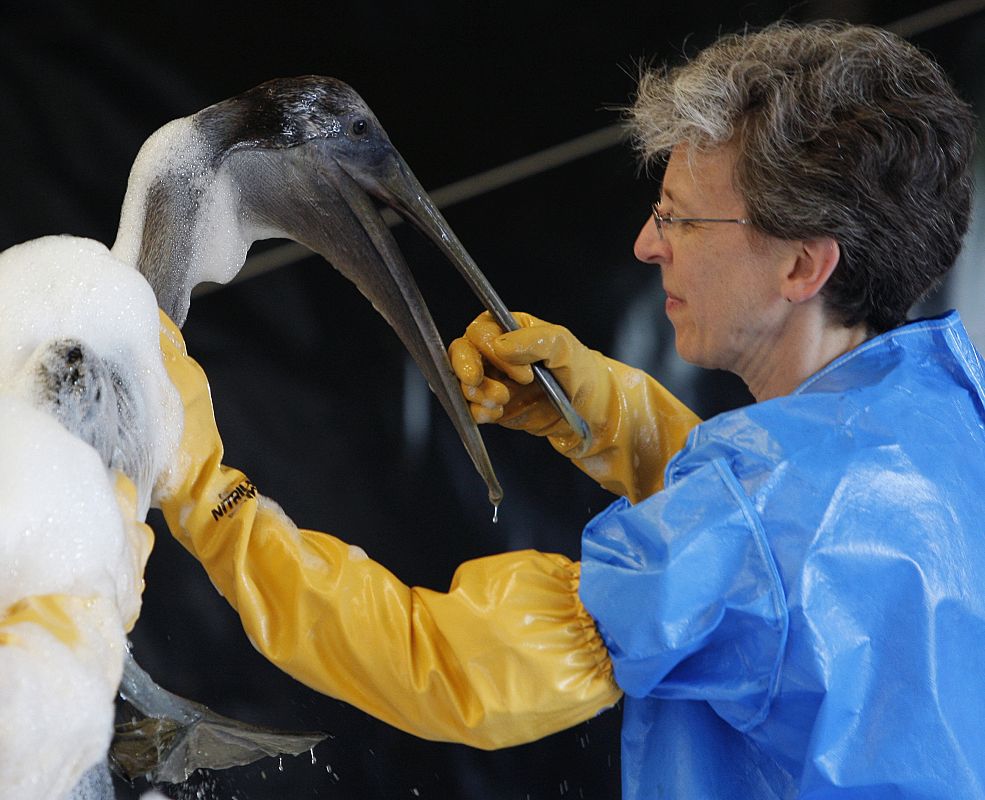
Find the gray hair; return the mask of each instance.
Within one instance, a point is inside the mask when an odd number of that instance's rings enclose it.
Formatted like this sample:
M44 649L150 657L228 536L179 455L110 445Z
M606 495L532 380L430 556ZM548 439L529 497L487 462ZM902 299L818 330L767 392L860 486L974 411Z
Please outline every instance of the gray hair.
M679 68L646 72L640 80L635 103L628 113L637 145L647 163L666 160L674 146L685 143L698 150L734 143L738 153L734 181L754 225L763 232L786 240L830 235L840 243L841 261L822 292L829 310L848 327L864 321L872 331L884 331L903 323L910 306L937 285L956 259L969 218L972 190L971 169L975 120L968 105L958 98L941 68L917 48L885 30L826 21L801 27L781 22L757 32L725 36Z

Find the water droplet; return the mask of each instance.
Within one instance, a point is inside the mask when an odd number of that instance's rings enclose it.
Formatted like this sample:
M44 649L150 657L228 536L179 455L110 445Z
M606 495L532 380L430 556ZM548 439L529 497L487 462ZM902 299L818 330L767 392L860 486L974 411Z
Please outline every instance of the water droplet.
M283 773L284 769L283 762L283 758L279 756L278 761L278 770Z
M492 520L494 524L498 523L498 514L499 508L498 504L494 506L493 514L493 518Z
M309 752L310 752L311 760L311 764L313 765L317 764L316 759L314 752L314 748L312 747Z

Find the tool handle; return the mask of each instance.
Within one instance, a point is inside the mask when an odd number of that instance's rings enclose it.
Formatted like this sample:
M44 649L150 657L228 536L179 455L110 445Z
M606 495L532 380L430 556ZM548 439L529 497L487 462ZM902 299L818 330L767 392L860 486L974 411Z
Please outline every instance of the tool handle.
M538 363L531 366L535 377L545 391L555 408L562 416L575 433L581 440L581 445L573 452L567 453L571 457L578 458L590 449L592 441L590 429L585 420L577 413L563 389L550 371L543 364Z

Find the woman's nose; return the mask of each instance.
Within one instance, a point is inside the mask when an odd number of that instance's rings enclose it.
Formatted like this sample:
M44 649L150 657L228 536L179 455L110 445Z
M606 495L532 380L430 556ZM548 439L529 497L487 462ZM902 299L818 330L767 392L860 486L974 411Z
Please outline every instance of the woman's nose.
M669 260L670 254L669 243L657 228L655 219L650 215L638 234L634 246L634 255L639 261L650 264L662 264Z

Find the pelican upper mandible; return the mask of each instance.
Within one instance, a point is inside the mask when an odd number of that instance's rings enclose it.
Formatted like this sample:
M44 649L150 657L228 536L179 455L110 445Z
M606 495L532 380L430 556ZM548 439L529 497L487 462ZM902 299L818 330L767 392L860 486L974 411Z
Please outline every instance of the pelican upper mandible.
M372 111L350 86L334 78L308 76L271 81L162 127L143 144L132 169L113 255L136 266L154 289L159 305L179 326L185 321L193 288L202 281L226 283L238 273L254 240L281 237L297 241L320 255L351 280L398 334L453 422L476 467L487 484L490 501L497 506L503 496L479 434L459 390L435 324L395 242L371 198L384 202L426 234L456 267L484 302L497 296L391 142Z

